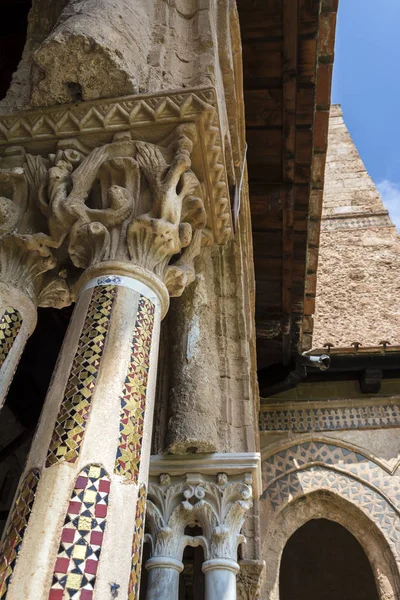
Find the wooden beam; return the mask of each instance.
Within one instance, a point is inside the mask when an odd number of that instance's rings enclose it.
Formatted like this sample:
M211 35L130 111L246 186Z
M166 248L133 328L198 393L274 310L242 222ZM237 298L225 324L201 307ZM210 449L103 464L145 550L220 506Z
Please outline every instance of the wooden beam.
M293 257L293 227L295 196L295 170L296 136L297 84L298 42L299 0L283 0L283 30L284 34L283 41L283 127L284 143L282 179L286 182L292 184L289 190L282 192L282 248L283 252L282 271L282 311L288 325L282 333L282 341L283 363L287 364L290 360L291 342L290 330L292 307Z

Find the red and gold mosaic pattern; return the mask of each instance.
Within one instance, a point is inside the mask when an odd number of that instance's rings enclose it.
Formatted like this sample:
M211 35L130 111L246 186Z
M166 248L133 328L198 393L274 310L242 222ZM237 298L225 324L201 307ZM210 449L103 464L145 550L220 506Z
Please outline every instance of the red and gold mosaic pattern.
M0 319L0 368L1 368L7 357L18 334L21 328L23 321L22 317L18 310L11 307L5 310Z
M34 469L28 472L21 484L19 490L11 515L7 529L0 548L0 599L6 599L7 592L21 548L24 534L27 527L31 512L40 475L38 469Z
M135 520L135 527L132 546L132 563L131 572L128 590L128 600L137 600L139 596L140 579L141 571L143 543L145 521L146 499L146 486L142 484L139 490L138 503L137 501Z
M125 381L121 399L120 432L114 472L136 483L138 478L141 454L148 376L152 335L154 324L154 304L144 296L140 296L138 307L138 312L131 345L130 363Z
M62 460L73 463L77 460L84 435L87 420L89 416L93 392L98 378L100 363L104 348L113 306L117 291L117 286L105 285L96 287L95 286L78 344L76 352L53 434L48 453L46 465L48 467Z
M91 465L82 470L77 479L62 530L61 540L55 565L52 584L48 600L93 600L96 577L106 522L110 485L110 481L104 469L96 465Z

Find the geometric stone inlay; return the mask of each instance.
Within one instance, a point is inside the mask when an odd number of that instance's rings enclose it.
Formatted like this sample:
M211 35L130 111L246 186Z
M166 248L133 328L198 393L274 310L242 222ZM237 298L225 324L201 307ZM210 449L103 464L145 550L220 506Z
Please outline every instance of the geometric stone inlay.
M328 490L342 497L358 507L375 523L385 536L397 556L400 557L400 520L399 515L396 511L379 492L360 482L346 475L337 473L321 466L317 466L306 470L293 472L273 482L264 492L262 497L268 499L274 512L279 512L289 503L300 497L318 490Z
M18 310L10 307L6 309L0 319L0 368L1 368L7 357L18 334L21 328L23 321L22 317Z
M264 483L268 486L277 479L288 473L317 464L322 464L333 470L345 472L350 476L361 480L366 484L380 490L395 507L400 507L400 475L389 473L374 461L359 453L341 446L322 442L311 441L300 443L279 451L265 459L262 464L263 476Z
M130 362L121 397L120 432L114 471L128 480L136 484L138 478L142 446L143 429L145 410L152 335L154 324L154 304L146 297L140 296L137 316L131 346Z
M96 465L89 465L83 469L77 478L68 508L61 535L61 540L54 569L53 580L48 600L61 600L65 599L82 600L93 600L96 575L100 556L107 515L110 481L104 469Z
M13 506L8 526L0 548L1 557L0 562L0 599L4 599L6 595L21 548L25 531L27 527L31 512L40 475L38 469L33 469L27 473L20 486L16 500Z
M93 392L98 378L100 363L104 348L113 306L118 287L110 285L106 285L94 288L81 334L62 402L49 448L46 465L48 467L62 460L73 463L77 460L84 435L87 420L89 416Z
M140 487L136 509L135 520L135 527L132 546L132 563L131 572L128 590L128 600L138 600L139 596L140 577L141 573L142 555L144 531L146 502L146 487L144 483ZM168 590L165 590L166 598L168 597Z
M259 431L293 431L297 432L318 431L329 431L349 429L387 428L400 426L400 405L395 404L331 407L327 406L314 408L261 409L259 417Z

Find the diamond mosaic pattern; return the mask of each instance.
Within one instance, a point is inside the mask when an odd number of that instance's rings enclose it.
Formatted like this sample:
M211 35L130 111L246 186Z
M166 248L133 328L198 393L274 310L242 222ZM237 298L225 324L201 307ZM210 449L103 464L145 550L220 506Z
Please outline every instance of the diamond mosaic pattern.
M280 451L266 459L263 463L263 479L268 485L283 475L292 471L316 464L324 464L333 469L339 469L347 472L349 476L362 480L367 484L381 491L394 506L400 506L400 476L396 473L392 475L376 463L361 454L342 447L321 442L309 442L295 445L287 449Z
M289 448L280 451L266 459L263 464L263 475L264 481L268 484L277 478L290 471L299 469L314 463L321 463L332 466L338 467L360 477L365 477L369 472L373 478L377 478L383 470L378 465L362 455L340 446L313 441L294 445Z
M137 316L131 346L130 362L121 398L120 427L120 432L114 472L132 481L137 482L139 471L141 453L147 389L152 333L154 325L154 304L144 296L140 296Z
M50 466L62 460L73 463L77 460L84 435L87 420L89 416L93 392L98 378L100 363L104 348L113 306L118 287L109 285L95 287L93 293L78 344L64 396L57 419L48 453L46 466Z
M108 275L100 277L97 280L97 285L120 285L122 280L120 276Z
M140 487L139 492L138 500L136 508L135 525L135 529L133 537L132 550L132 565L128 591L128 600L137 600L139 597L139 592L142 558L143 541L145 521L146 495L146 487L143 483Z
M364 511L375 523L388 539L400 555L400 519L398 514L382 495L364 484L349 477L321 467L313 467L313 468L289 474L275 481L262 496L268 498L274 511L279 511L292 500L316 490L329 490L350 501Z
M22 482L14 505L12 511L7 530L0 548L0 599L5 599L12 576L21 548L24 534L27 527L31 512L40 475L38 470L34 469L29 471Z
M103 467L91 465L82 470L76 481L62 531L60 544L54 570L53 580L48 600L93 600L96 577L106 522L110 482Z
M6 309L0 319L0 368L1 368L7 357L18 334L21 328L23 321L22 317L18 310L10 307Z
M400 405L387 404L383 405L332 408L328 406L321 408L307 408L263 410L260 414L259 426L261 431L293 431L297 432L338 430L349 429L384 428L400 426Z

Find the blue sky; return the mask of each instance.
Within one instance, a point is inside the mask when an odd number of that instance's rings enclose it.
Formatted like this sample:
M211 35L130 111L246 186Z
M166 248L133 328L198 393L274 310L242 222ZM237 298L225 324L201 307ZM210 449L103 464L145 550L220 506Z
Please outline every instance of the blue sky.
M339 0L339 4L333 81L332 102L342 105L345 120L355 143L369 173L377 185L393 220L400 231L400 0Z

